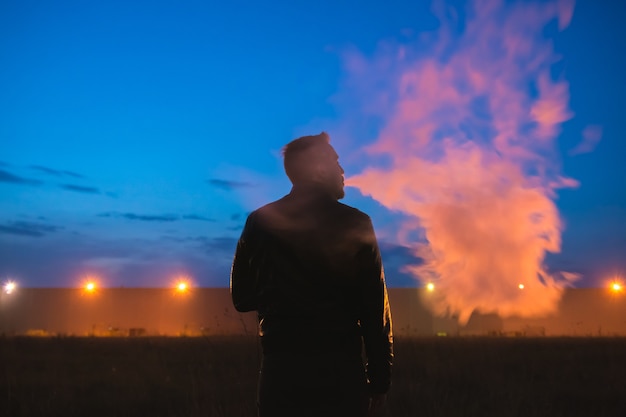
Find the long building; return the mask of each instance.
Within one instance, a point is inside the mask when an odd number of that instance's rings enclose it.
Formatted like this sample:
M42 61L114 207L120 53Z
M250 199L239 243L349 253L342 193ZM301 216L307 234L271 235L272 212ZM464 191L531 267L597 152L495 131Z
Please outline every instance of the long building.
M82 289L60 288L20 288L10 294L0 293L0 335L93 335L97 336L186 335L231 335L256 334L257 320L254 313L238 313L232 306L228 288L194 288L183 293L163 288L107 288L88 292ZM393 317L394 334L398 336L424 336L443 335L450 336L483 335L542 336L626 336L626 294L613 294L603 289L570 289L565 292L556 313L547 317L532 319L514 318L501 318L494 314L474 313L466 325L461 326L454 317L435 317L421 300L426 295L423 289L389 288L389 294Z

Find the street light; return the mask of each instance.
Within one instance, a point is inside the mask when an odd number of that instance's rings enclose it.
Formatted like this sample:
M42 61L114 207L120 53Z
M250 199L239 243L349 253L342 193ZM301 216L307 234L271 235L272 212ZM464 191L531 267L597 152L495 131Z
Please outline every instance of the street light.
M176 287L176 291L180 293L183 293L187 291L188 289L188 285L185 281L181 281L177 283Z
M192 287L192 283L190 279L188 277L184 276L179 278L178 277L173 286L175 294L177 294L182 295L187 294L191 291Z
M614 293L618 293L622 292L624 288L622 284L621 283L617 281L613 281L610 286L610 290Z
M190 293L192 289L193 285L193 281L191 277L185 274L181 274L174 277L170 283L172 290L175 295L184 295Z
M7 281L3 286L3 292L6 294L11 294L16 290L17 286L17 284L13 281Z
M435 285L431 282L429 282L426 286L427 291L432 292L434 291L435 287Z
M90 279L91 280L86 281L83 287L83 288L86 293L90 293L90 294L95 292L97 288L97 285L95 281Z

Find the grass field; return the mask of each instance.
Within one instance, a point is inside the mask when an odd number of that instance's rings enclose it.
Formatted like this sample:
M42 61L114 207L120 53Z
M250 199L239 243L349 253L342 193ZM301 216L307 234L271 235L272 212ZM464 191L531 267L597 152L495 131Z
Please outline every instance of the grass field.
M0 416L12 417L51 416L186 416L255 417L255 397L259 352L256 337L155 338L0 338ZM427 416L477 416L626 417L626 338L436 338L410 339L396 338L393 385L389 397L387 414L394 417Z

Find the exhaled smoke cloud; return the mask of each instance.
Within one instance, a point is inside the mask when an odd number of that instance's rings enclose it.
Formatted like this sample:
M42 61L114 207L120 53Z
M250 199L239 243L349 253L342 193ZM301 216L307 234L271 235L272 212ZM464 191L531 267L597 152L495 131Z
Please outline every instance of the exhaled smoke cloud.
M539 316L555 311L563 289L575 276L567 273L549 273L544 267L545 253L560 251L562 225L554 201L556 188L576 186L576 181L559 176L557 164L551 162L555 140L560 132L560 125L573 116L568 108L569 88L566 82L551 75L552 66L558 59L546 34L566 28L572 16L573 1L505 3L487 0L471 2L464 12L443 9L442 25L436 34L424 35L408 46L384 45L372 59L353 52L345 58L349 75L347 97L368 102L361 110L381 122L376 141L366 149L371 166L346 181L392 210L401 211L415 220L407 223L398 239L413 247L425 263L406 267L424 283L434 282L436 290L427 296L435 313L458 315L460 322L466 322L473 311L496 312L501 315ZM410 239L416 230L424 239Z

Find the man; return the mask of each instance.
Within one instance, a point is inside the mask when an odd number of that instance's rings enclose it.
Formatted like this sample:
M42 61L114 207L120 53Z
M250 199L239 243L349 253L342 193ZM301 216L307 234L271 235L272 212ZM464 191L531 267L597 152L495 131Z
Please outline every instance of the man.
M283 150L285 172L294 186L288 195L255 211L249 215L237 247L231 273L231 292L234 305L239 312L257 311L262 350L262 360L258 391L258 412L260 417L340 416L349 417L372 415L382 408L389 388L393 355L391 318L381 258L370 218L366 214L337 201L344 197L344 172L325 132L318 135L301 137L287 144ZM364 370L362 354L363 347L367 363Z

